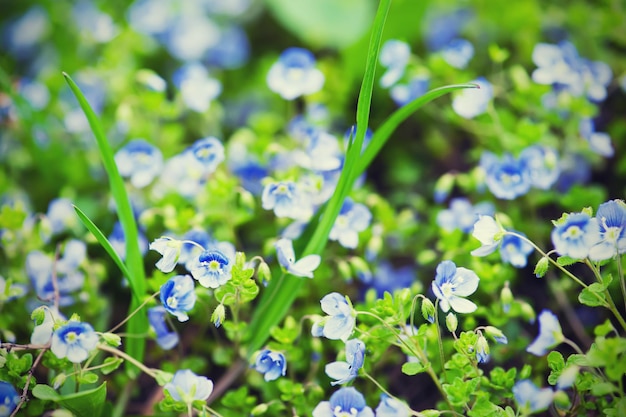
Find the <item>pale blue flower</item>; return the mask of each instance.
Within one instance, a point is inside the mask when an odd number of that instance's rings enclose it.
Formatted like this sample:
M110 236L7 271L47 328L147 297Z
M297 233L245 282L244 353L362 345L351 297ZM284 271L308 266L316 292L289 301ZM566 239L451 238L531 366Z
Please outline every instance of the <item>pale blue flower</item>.
M320 302L321 308L328 316L324 317L321 322L316 324L312 330L312 334L316 336L323 336L329 339L347 341L354 330L356 323L356 314L349 300L344 296L336 292L333 292L323 297Z
M383 393L380 397L380 402L378 406L375 411L376 413L376 417L408 417L411 415L408 406L404 403L395 398L389 396Z
M203 376L198 376L191 371L192 370L179 370L174 374L173 379L164 386L164 391L167 391L174 400L182 402L186 404L192 404L195 400L204 401L212 394L214 385L211 380Z
M51 28L50 18L44 7L39 5L28 8L28 10L16 19L6 22L6 27L2 30L4 37L3 44L11 54L17 58L24 59L30 57L37 51L37 47L48 35Z
M487 341L485 337L481 334L479 334L477 341L474 348L476 354L476 358L478 363L488 363L490 356L490 349Z
M111 16L99 10L92 2L86 0L82 0L73 6L72 12L76 23L83 39L89 38L99 43L104 43L109 41L115 37L119 31Z
M383 44L380 50L379 60L381 65L387 70L380 79L380 86L384 88L389 88L398 82L402 77L404 75L405 69L411 57L411 51L409 45L405 42L398 40L390 39Z
M360 339L351 339L346 342L345 349L346 361L337 361L330 363L325 366L325 373L331 378L335 380L331 382L331 385L345 384L358 376L358 372L363 367L365 352L365 345Z
M35 326L31 335L31 344L38 345L45 345L50 342L52 337L55 323L67 320L66 317L53 307L44 308L44 318L43 322Z
M542 356L546 354L548 350L553 348L562 342L563 342L564 338L560 324L557 317L550 310L543 310L538 317L539 321L539 334L533 342L527 347L526 351L537 356Z
M470 313L476 310L477 306L472 302L464 298L474 293L478 287L479 279L477 275L471 270L461 267L457 268L452 261L447 260L442 262L437 266L435 279L432 283L432 289L435 295L439 300L439 304L443 312L448 312L451 308L458 313Z
M233 24L229 26L221 28L218 42L207 50L205 61L211 66L229 69L234 69L243 66L248 60L250 53L250 43L247 35L244 29L237 25Z
M458 228L465 233L471 231L480 216L493 216L495 211L493 204L489 202L483 202L472 205L470 201L466 198L454 198L450 201L449 208L441 211L437 214L436 221L439 226L445 230L452 231Z
M137 0L132 3L127 12L127 19L131 27L138 32L150 35L155 35L163 33L171 23L174 16L172 9L173 2L170 0Z
M453 99L452 106L453 110L460 116L467 119L473 118L486 112L488 106L493 96L493 87L485 78L481 77L470 82L477 84L480 88L472 88L464 89L455 95Z
M438 11L434 13L429 13L425 19L426 27L426 42L429 49L435 51L439 50L455 38L457 38L461 30L474 16L474 12L468 8L458 8L453 10L442 13Z
M601 204L597 210L596 217L600 230L599 242L592 246L589 252L589 259L596 261L610 259L620 254L626 253L626 205L623 200L616 199Z
M596 132L593 120L589 118L585 118L581 120L579 128L580 135L587 141L591 150L597 154L606 157L612 157L614 154L614 149L609 135L604 132Z
M143 139L134 139L129 142L115 154L115 161L121 177L129 177L132 185L137 188L143 188L150 184L157 176L161 174L163 166L163 159L161 151L156 147Z
M262 205L265 210L274 210L276 217L288 217L294 219L307 220L312 214L312 207L310 202L305 194L295 182L291 181L281 181L269 183L265 186L262 196Z
M50 101L50 93L46 85L38 81L26 78L22 78L19 82L18 89L19 94L25 98L33 109L38 110L44 109Z
M275 243L276 252L279 263L287 272L295 276L313 278L313 272L319 265L321 261L321 257L316 254L311 254L304 257L297 261L295 259L295 254L292 242L290 239L282 238Z
M552 231L551 236L552 242L558 254L576 259L582 259L588 256L590 250L596 243L600 241L600 228L596 218L591 218L587 213L571 213L564 219L559 221Z
M179 337L177 333L169 330L166 320L166 316L168 313L165 307L161 306L157 306L148 309L148 319L151 326L155 330L157 344L164 350L168 350L174 348L179 342Z
M527 241L515 235L505 234L501 240L500 255L503 262L510 264L517 268L526 268L528 255L534 251L534 247ZM513 233L525 237L524 233L514 230L509 231Z
M385 292L393 293L396 289L408 288L417 278L416 272L414 267L410 265L398 267L395 267L387 261L382 261L377 263L377 267L374 273L370 275L368 280L363 278L368 278L363 274L359 274L359 278L370 288L374 288L378 298L383 298Z
M225 254L220 251L215 249L203 251L191 268L191 272L194 278L203 286L207 288L217 288L231 279L232 260L228 258Z
M118 220L114 225L111 233L108 238L115 251L122 260L124 260L126 255L126 242L123 228L120 222ZM143 255L148 251L149 245L148 241L144 233L141 229L138 229L138 236L137 236L140 253Z
M181 96L184 103L189 109L200 113L204 112L210 108L212 101L218 97L222 90L222 84L217 80L210 77L207 69L199 63L192 63L181 67L174 75L174 83L180 91Z
M398 106L403 106L425 94L428 90L430 83L430 78L426 75L417 75L410 79L410 81L406 84L397 84L390 88L389 92L392 99Z
M176 15L167 27L165 33L160 37L168 51L176 58L182 61L199 61L203 59L208 51L218 43L220 35L220 28L199 9L196 13L190 12Z
M368 407L362 394L352 387L343 387L331 395L330 400L320 402L315 408L312 413L312 417L374 417L374 413L370 407Z
M272 65L267 75L267 84L271 90L281 95L281 97L287 100L292 100L300 96L312 94L321 90L325 80L323 73L315 67L315 59L312 53L306 49L293 47L287 49L280 55L279 60Z
M51 345L51 350L59 359L67 358L70 362L79 363L87 359L89 355L97 346L99 339L91 324L70 320L69 322L59 328L53 333Z
M486 174L485 181L490 191L498 198L510 200L527 193L531 186L531 180L530 173L527 166L519 160L514 158L509 154L504 154L501 159L489 152L483 152L480 162L480 165Z
M72 228L77 222L78 217L77 216L72 201L66 198L56 198L49 202L46 216L50 223L51 233L55 235Z
M591 177L591 166L585 155L568 153L561 156L559 163L560 171L560 175L557 181L556 187L559 192L566 193L574 184L584 184L588 183Z
M0 380L0 417L9 417L15 409L17 405L20 401L20 396L15 389L12 384L8 382Z
M557 384L556 386L558 390L566 389L574 385L575 382L580 370L580 367L576 365L571 365L563 369L560 375L557 380Z
M263 374L265 381L271 381L285 375L287 366L283 353L268 349L263 350L257 355L254 367L257 371Z
M358 233L364 231L369 226L372 217L371 213L367 207L360 203L354 203L350 197L346 198L329 234L329 239L337 241L344 247L354 249L358 244Z
M196 301L196 297L193 279L188 275L176 275L171 278L162 285L160 289L160 298L164 308L181 322L187 321L189 317L187 313L194 307Z
M154 250L163 256L156 264L156 267L161 271L165 273L171 272L175 267L179 259L183 242L178 240L166 237L162 237L155 240L149 245L149 249Z
M525 169L528 173L531 185L534 187L545 190L550 188L557 180L560 174L558 153L554 149L546 146L536 145L525 148L520 154L519 159L520 163L524 165Z
M474 48L472 43L465 39L455 38L448 43L440 52L444 60L451 66L458 69L464 69L467 65L474 54Z
M526 379L517 382L512 389L516 401L522 410L522 414L531 413L544 410L548 408L552 402L554 397L554 391L550 388L539 388L531 381Z
M194 155L189 149L170 158L166 161L157 185L153 191L160 197L165 195L169 192L173 192L187 198L191 198L195 196L204 189L204 185L206 182L205 167Z
M191 150L195 157L205 166L206 174L209 174L215 171L217 167L225 158L224 147L218 139L214 137L207 137L197 141L192 145Z
M342 154L340 149L339 142L336 137L324 131L319 130L315 130L309 137L308 143L305 150L296 150L291 154L297 164L304 168L316 171L331 171L340 168L342 164Z

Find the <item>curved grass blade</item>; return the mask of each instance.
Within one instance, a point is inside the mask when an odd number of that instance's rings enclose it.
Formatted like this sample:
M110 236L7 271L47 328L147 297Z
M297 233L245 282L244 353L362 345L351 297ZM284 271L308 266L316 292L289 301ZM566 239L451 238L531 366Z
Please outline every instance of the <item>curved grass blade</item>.
M142 301L140 295L146 292L145 274L142 255L139 248L137 227L130 202L122 179L115 163L113 151L105 135L99 120L77 85L68 74L62 73L70 88L77 99L88 121L97 142L106 172L109 179L111 192L115 202L119 220L123 228L126 244L126 264L129 274L127 278L132 291L131 304L129 308L129 312L135 311ZM147 313L143 310L131 318L128 323L127 332L131 334L145 334L148 329ZM139 361L143 361L145 346L145 338L130 338L126 344L128 354ZM139 370L127 361L126 368L132 375L137 376Z

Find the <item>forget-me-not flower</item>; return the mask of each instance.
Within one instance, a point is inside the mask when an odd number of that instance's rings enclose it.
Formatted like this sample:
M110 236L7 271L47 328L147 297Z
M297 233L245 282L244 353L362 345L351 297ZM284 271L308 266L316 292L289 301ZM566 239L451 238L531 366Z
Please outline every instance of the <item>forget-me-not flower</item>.
M208 50L217 44L220 34L220 28L200 10L195 13L191 13L175 14L164 33L160 37L168 51L176 58L182 61L198 61L203 59Z
M126 242L123 228L121 223L118 220L114 225L111 234L107 237L112 246L115 251L122 260L124 260L126 255ZM143 231L139 227L137 238L140 252L142 255L146 253L149 247L148 241Z
M486 176L485 181L490 191L498 198L510 200L527 193L531 186L531 182L530 173L527 166L519 160L508 154L503 155L501 159L489 152L483 152L480 162L480 166L484 171Z
M536 145L525 148L520 154L519 159L520 163L524 165L525 169L528 173L530 182L533 187L546 190L550 188L557 180L560 174L558 154L553 148L545 146Z
M267 184L264 189L262 195L262 207L267 210L274 210L276 217L286 217L294 219L298 219L307 220L312 214L312 207L310 202L304 193L296 183L292 181L280 181Z
M285 375L287 366L283 353L268 349L264 349L257 355L254 367L257 371L263 374L265 381L271 381Z
M177 318L181 322L187 321L189 317L187 313L194 307L196 301L196 297L193 279L188 275L176 275L171 278L162 285L160 289L160 298L163 305L166 310Z
M472 302L464 298L474 293L478 287L479 279L475 272L462 267L458 267L451 261L447 260L442 262L437 266L435 279L432 283L432 289L435 295L439 300L440 306L443 312L447 312L452 308L455 312L462 313L470 313L476 310L477 306Z
M622 200L612 200L601 204L597 210L596 217L599 227L600 236L599 241L590 248L588 257L594 261L609 259L621 254L626 253L626 203Z
M154 250L163 256L156 264L156 267L161 271L165 273L171 272L175 267L179 259L183 242L178 240L167 237L162 237L155 240L149 245L149 249Z
M179 370L174 374L173 379L164 386L164 391L167 391L174 400L183 402L187 404L192 404L195 400L205 401L211 394L213 390L213 382L206 377L194 374L191 370L186 369L184 370Z
M232 260L227 257L223 252L215 249L212 249L202 252L194 264L192 265L191 272L194 278L203 286L207 288L217 288L230 280L231 276Z
M133 186L137 188L143 188L150 184L157 176L161 174L163 166L163 159L161 151L156 147L143 139L134 139L129 142L115 154L115 161L121 177L130 177L130 181Z
M476 358L478 363L485 363L489 361L490 350L489 345L485 337L479 332L478 338L474 346L474 350L476 354Z
M89 355L97 346L99 338L91 325L86 323L71 320L64 325L60 327L53 333L51 345L51 350L59 359L66 358L71 362L79 363L87 359Z
M465 39L455 38L448 43L440 52L444 60L451 66L458 69L464 69L467 65L474 54L474 48L472 43Z
M311 52L302 48L291 47L282 52L278 61L272 65L267 75L267 84L271 90L281 95L281 97L287 100L292 100L300 96L312 94L319 91L324 84L325 78L322 72L315 67L315 58Z
M408 406L404 403L395 398L389 396L383 393L382 393L380 397L380 402L378 406L375 411L376 413L376 417L408 417L411 415Z
M437 214L436 221L439 226L445 230L452 231L458 228L465 233L471 231L479 216L492 216L495 210L493 204L489 202L483 202L472 205L470 201L466 198L454 198L450 201L449 208L441 211Z
M281 238L275 244L276 251L279 264L289 273L296 276L303 277L313 278L313 272L319 265L321 261L321 257L316 254L311 254L304 257L297 261L295 259L295 254L291 239Z
M481 77L470 82L477 84L480 88L472 88L464 89L455 95L452 102L452 109L460 116L467 119L473 118L486 112L488 106L493 96L493 89L491 84L485 78Z
M15 389L11 383L4 381L0 381L0 417L6 417L10 416L15 409L17 405L20 401L20 396Z
M517 268L526 268L528 255L534 251L534 247L527 241L518 236L510 234L506 234L502 237L500 249L500 255L503 262L510 264ZM526 235L521 232L512 230L512 232L523 237Z
M598 222L596 218L592 218L586 213L571 213L564 218L559 220L556 225L551 234L552 242L558 254L562 256L567 256L576 259L582 259L588 256L590 250L600 239L600 230Z
M317 129L310 135L306 149L293 151L292 155L296 163L304 168L316 171L330 171L335 170L341 167L343 155L341 153L339 142L336 137L322 130Z
M390 39L383 44L380 50L379 60L381 65L387 70L380 79L380 86L384 88L389 88L398 82L404 74L405 70L411 56L410 46L405 42L394 39Z
M328 316L324 317L321 322L314 324L311 332L314 337L323 336L329 339L347 341L354 330L356 323L356 313L353 308L351 303L348 298L336 292L332 292L323 297L320 302L321 308Z
M372 217L371 213L367 207L360 203L354 203L348 196L345 200L329 234L329 239L337 241L344 247L354 249L358 244L358 233L365 230L369 225Z
M160 197L168 192L174 192L184 197L189 198L196 196L202 190L206 181L205 168L203 164L197 159L189 149L188 149L170 158L166 161L160 177L159 178L158 186L153 188L153 192L158 193Z
M375 288L378 298L383 298L386 291L392 294L396 289L407 288L416 280L416 272L414 267L410 265L398 267L395 267L387 261L382 261L377 264L377 267L373 274L368 277L364 276L364 274L359 274L358 277L370 288ZM368 280L363 278L370 278Z
M216 137L206 137L195 142L192 146L191 151L196 158L204 165L206 173L207 174L213 173L219 164L225 159L224 148L223 144Z
M219 96L222 90L222 85L218 80L211 78L206 68L202 65L198 63L194 63L185 65L175 72L173 79L174 83L180 91L181 96L184 103L189 109L201 113L209 109L213 100Z
M148 309L148 319L151 326L155 330L157 344L163 349L168 350L173 348L178 344L179 340L178 333L169 330L166 320L167 311L165 307L161 306L157 306Z
M418 75L411 78L406 84L402 83L399 83L390 88L389 93L393 101L399 106L403 106L416 99L424 95L428 90L430 83L430 78L426 75Z
M554 397L554 391L550 388L539 388L531 381L526 379L517 382L512 389L516 401L521 408L523 414L528 413L532 413L544 410L548 408L552 402Z
M346 342L345 349L346 360L329 363L325 366L325 373L331 378L335 380L331 382L331 385L345 384L347 382L351 381L358 376L359 371L363 365L365 353L365 345L360 339L351 339Z
M46 215L51 228L51 232L53 235L58 234L72 227L77 224L77 217L72 201L66 198L56 198L49 203Z
M526 351L537 356L542 356L546 354L548 350L560 344L564 339L561 327L557 317L550 310L543 310L538 317L539 321L539 334L533 342L527 347Z
M365 399L362 394L352 387L343 387L331 395L330 400L320 402L315 408L312 413L312 417L374 417L374 413L370 407L366 404Z
M486 215L479 215L478 220L474 223L472 236L479 240L482 246L470 252L474 256L485 256L494 252L501 242L504 230L493 217Z
M587 142L591 150L597 154L606 157L612 157L614 154L614 149L611 141L611 137L605 132L596 132L593 120L589 118L585 118L581 120L579 127L579 133Z

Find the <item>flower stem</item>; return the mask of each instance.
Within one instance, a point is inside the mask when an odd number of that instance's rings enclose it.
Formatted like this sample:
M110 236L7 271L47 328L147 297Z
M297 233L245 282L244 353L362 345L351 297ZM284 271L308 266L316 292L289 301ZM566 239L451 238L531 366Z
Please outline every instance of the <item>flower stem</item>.
M138 361L134 358L122 351L118 349L108 345L102 344L98 344L97 348L100 350L111 353L116 356L120 357L128 361L134 365L148 375L155 379L156 379L157 375L154 369L149 368L142 363Z
M607 307L613 314L619 322L623 329L626 331L626 322L618 310L607 287L604 291L606 297L606 301L608 305ZM593 272L595 276L597 281L603 286L603 280L601 275L599 271L588 259L584 259L586 264Z
M107 332L108 333L112 333L114 332L121 327L127 322L145 306L150 300L154 298L160 294L160 291L157 291L157 292L153 294L145 300L132 312L123 320Z

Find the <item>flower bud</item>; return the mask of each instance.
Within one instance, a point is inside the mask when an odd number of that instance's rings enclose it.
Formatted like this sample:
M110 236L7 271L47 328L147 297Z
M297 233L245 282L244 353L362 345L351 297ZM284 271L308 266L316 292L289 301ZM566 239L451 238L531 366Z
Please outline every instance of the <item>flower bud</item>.
M510 306L514 298L512 292L509 287L508 280L505 284L505 285L501 291L500 297L501 305L502 303L502 308L505 313L508 313L510 309Z
M455 181L455 177L452 173L447 173L443 175L436 181L434 189L434 198L435 202L439 204L443 202L448 196L454 185Z
M424 298L422 302L421 308L421 312L424 319L431 323L435 323L435 316L436 312L434 304L428 299Z
M272 277L271 275L271 271L267 263L263 261L261 261L258 266L257 269L257 277L265 287L270 282Z
M224 322L225 318L225 308L223 304L219 304L215 309L213 313L212 312L211 320L214 324L216 328L219 328L222 323Z
M458 326L458 320L455 314L451 312L446 316L446 324L447 328L451 333L455 332Z
M485 326L484 329L488 336L492 337L496 342L503 344L507 344L508 340L501 330L493 326Z
M252 409L250 413L251 416L258 416L266 413L268 409L269 408L267 404L263 403L261 404L259 404Z
M490 348L486 339L480 332L478 339L475 345L475 350L478 363L486 363L489 359Z
M525 302L520 302L522 317L531 323L534 323L536 318L536 314L532 306L529 304Z

